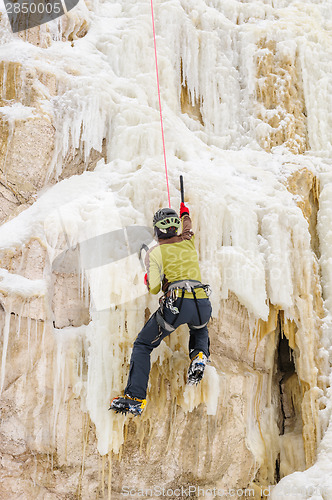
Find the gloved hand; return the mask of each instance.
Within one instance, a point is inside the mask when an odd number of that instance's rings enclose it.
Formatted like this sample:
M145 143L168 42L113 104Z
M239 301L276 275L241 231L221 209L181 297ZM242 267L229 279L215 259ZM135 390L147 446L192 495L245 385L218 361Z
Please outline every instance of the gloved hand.
M189 208L185 206L186 205L182 202L181 201L180 208L180 218L182 218L182 216L186 214L189 215Z
M144 283L148 288L148 280L147 273L145 273L144 278Z

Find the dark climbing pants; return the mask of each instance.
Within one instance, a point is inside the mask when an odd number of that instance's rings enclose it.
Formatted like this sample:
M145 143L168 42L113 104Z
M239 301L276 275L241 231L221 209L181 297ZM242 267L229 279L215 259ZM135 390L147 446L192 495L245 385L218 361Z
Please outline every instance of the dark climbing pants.
M154 313L147 322L138 335L134 343L130 363L130 370L127 385L124 393L140 399L145 399L150 371L150 354L155 347L159 346L162 340L171 333L159 327L156 318L156 313ZM173 325L176 328L183 324L188 324L190 332L189 343L189 355L191 359L200 351L203 351L206 356L209 357L209 339L207 326L198 329L192 328L208 321L211 316L212 308L209 299L197 299L197 302L200 314L200 320L194 299L184 298L182 304L181 309ZM166 306L164 309L164 318L167 323L172 323L174 319L174 315ZM179 307L181 299L179 297L174 303L175 307Z

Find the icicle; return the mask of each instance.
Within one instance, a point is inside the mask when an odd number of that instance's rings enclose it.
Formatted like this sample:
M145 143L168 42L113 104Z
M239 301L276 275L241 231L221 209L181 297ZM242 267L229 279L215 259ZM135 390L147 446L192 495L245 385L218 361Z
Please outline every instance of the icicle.
M20 336L21 326L21 320L23 315L24 305L25 305L23 300L22 302L19 314L18 315L18 324L16 330L17 338L21 337Z
M30 362L29 370L32 366L32 359L30 351L30 347L31 325L31 319L29 316L27 319L27 348L28 358Z
M11 313L12 301L9 301L8 308L5 312L5 320L2 333L3 339L3 343L1 363L1 367L0 390L0 394L1 396L3 390L5 381L6 363L7 354L9 337L11 318Z

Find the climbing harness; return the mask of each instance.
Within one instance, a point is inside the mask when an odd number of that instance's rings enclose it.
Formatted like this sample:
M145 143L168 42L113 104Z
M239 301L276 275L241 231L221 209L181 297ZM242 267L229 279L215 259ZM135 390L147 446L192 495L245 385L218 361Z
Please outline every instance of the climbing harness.
M163 148L164 160L165 166L166 182L167 186L168 198L169 208L171 208L170 194L169 187L168 174L166 156L165 140L164 135L163 119L162 115L161 98L160 94L159 75L158 66L157 53L156 40L155 27L153 7L153 0L151 0L151 11L152 21L153 33L154 43L155 61L156 71L157 85L158 93L159 109L160 115L161 129Z
M161 329L165 330L170 333L175 330L174 324L181 310L182 305L185 292L187 291L193 294L194 299L199 319L200 324L197 326L190 325L192 329L199 329L205 327L209 322L202 323L198 302L195 290L198 289L203 289L208 297L211 293L211 289L210 285L202 283L196 280L181 280L173 282L169 285L166 292L160 299L160 308L155 312L157 322ZM174 314L174 320L170 323L166 322L163 316L165 306ZM181 290L181 294L179 307L175 307L174 303L177 298L177 290ZM160 338L160 334L154 341Z

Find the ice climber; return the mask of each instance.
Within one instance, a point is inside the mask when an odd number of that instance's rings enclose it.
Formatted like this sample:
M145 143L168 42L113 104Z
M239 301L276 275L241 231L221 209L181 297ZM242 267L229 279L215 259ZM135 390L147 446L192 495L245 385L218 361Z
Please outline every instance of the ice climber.
M147 273L143 279L151 294L157 294L161 289L164 293L160 300L160 307L150 318L138 335L134 343L130 363L129 377L123 396L116 397L111 401L110 409L123 413L141 414L146 404L146 394L150 370L150 355L153 349L160 345L161 341L180 325L187 323L190 331L189 344L189 354L191 361L188 371L187 383L191 385L196 384L202 379L205 367L209 357L209 339L207 326L212 310L210 301L208 297L209 287L201 283L201 277L189 210L182 202L180 208L180 216L182 223L182 234L177 234L181 222L176 212L169 208L164 208L157 211L153 217L154 236L158 243L148 251L145 260Z

